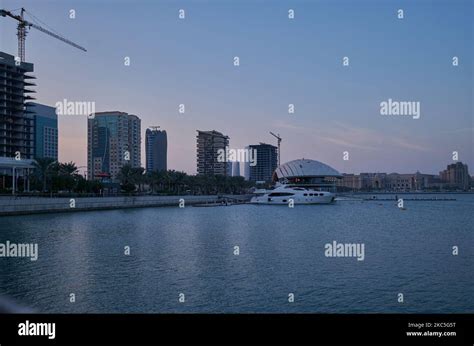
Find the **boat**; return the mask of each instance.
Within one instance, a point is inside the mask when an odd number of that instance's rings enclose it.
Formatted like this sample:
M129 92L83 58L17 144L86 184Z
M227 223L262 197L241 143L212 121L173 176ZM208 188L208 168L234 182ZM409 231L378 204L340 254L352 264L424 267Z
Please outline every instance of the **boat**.
M233 204L231 203L226 203L228 204L222 203L215 203L213 202L211 203L193 204L193 207L215 207L230 206Z
M292 199L295 205L300 204L329 204L335 202L335 194L327 191L322 191L316 188L296 186L286 185L280 185L271 190L259 190L255 191L254 195L251 199L250 203L253 204L282 205L286 205L290 204Z
M230 201L226 200L222 200L220 201L215 201L211 202L194 204L193 206L196 207L211 207L228 206L233 206L231 205L235 204Z

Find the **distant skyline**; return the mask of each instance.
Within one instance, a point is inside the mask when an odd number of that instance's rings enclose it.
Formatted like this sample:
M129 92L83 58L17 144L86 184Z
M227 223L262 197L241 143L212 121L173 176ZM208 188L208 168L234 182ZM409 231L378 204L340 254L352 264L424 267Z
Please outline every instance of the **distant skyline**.
M473 83L473 1L468 1L280 1L138 1L80 0L52 1L30 0L2 0L0 8L13 10L23 6L51 28L88 49L87 54L32 29L26 38L26 61L34 64L36 80L36 102L52 106L61 100L96 102L96 112L118 110L139 116L142 121L142 165L145 166L145 131L148 126L160 126L168 134L168 168L196 174L196 130L216 130L230 136L230 148L241 148L262 142L277 145L269 130L282 135L282 163L300 158L314 159L328 164L341 172L438 173L451 163L452 151L459 151L459 160L469 165L471 176L474 170ZM78 167L87 165L87 117L59 115L59 161L75 161ZM380 103L389 100L420 102L421 118L380 115ZM16 22L12 19L0 17L0 50L10 54L17 54ZM179 8L186 10L186 20L178 19ZM289 8L295 9L295 20L288 19ZM288 104L295 104L295 114L288 114ZM186 112L179 115L178 104L185 104ZM397 19L397 9L403 9L405 18ZM69 19L70 8L76 10L76 19ZM240 67L233 66L234 56L240 57ZM453 56L459 57L459 66L452 66ZM342 66L344 56L349 57L349 66ZM349 161L343 160L343 151L349 151ZM130 57L130 66L124 66L124 57Z

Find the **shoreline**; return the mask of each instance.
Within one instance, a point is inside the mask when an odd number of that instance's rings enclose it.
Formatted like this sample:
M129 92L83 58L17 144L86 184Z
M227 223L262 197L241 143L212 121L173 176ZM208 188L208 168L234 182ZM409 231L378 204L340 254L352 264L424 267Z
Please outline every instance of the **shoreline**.
M428 194L441 194L439 195L446 194L474 194L474 191L443 191L429 192L425 191L401 192L361 192L359 191L355 192L349 191L351 192L341 192L337 193L340 195L344 194L357 195L392 195L413 194L421 194L419 195Z
M252 194L244 195L206 195L158 196L124 196L102 197L44 197L22 196L0 196L0 217L5 216L14 216L38 214L80 212L91 211L123 209L157 207L169 207L174 206L179 207L184 200L184 206L216 204L226 200L232 202L245 203L251 200ZM347 198L358 196L365 197L363 200L372 200L376 201L389 200L388 198L367 198L368 196L425 195L436 195L438 196L450 194L467 195L474 194L474 192L350 192L346 193L337 193L338 197ZM456 200L454 199L442 199L435 198L432 200Z
M231 200L245 201L250 200L251 195L209 195L203 196L186 195L182 196L143 196L109 197L77 197L73 198L63 197L20 197L16 196L6 197L0 197L0 216L11 216L39 214L92 211L136 208L180 206L180 204L185 206L212 203L218 203L226 200L233 201Z

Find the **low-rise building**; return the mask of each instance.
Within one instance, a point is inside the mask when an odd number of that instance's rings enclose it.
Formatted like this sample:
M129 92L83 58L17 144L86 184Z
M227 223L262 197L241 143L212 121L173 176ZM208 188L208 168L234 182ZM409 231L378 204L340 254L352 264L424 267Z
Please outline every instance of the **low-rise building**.
M384 173L360 173L359 175L353 174L344 174L341 180L336 183L341 190L350 190L371 191L378 190L401 191L413 191L422 190L430 188L435 184L439 184L439 178L437 181L435 175L428 174L416 173L405 174L393 173L388 174Z

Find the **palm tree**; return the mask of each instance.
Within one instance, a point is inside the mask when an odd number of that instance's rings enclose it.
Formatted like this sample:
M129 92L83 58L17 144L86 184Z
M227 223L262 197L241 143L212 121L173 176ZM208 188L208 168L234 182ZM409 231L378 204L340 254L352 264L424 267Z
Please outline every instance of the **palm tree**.
M177 193L180 194L181 189L184 188L186 181L187 174L183 172L175 171L175 180L177 188Z
M42 181L42 191L46 193L47 187L47 183L48 179L50 179L53 173L53 166L57 163L54 159L50 158L37 158L34 163L35 168L36 168L35 172L37 175L40 181Z
M59 163L59 170L61 174L75 177L76 176L78 175L78 169L75 163L71 161L72 162L63 163Z
M77 165L72 161L67 163L59 163L57 169L59 181L60 188L66 188L69 192L76 186L79 177Z
M154 193L158 190L160 189L161 179L161 172L155 171L149 171L151 172L147 172L147 175L149 183L151 188L151 192Z
M140 192L142 190L142 186L145 181L144 168L140 167L133 167L129 164L125 164L121 169L117 177L121 181L122 188L128 192L133 192L136 188L137 184Z
M145 178L144 173L145 169L142 167L135 167L133 168L132 169L132 183L139 186L138 187L140 192L142 191L142 187L145 182Z
M123 189L128 192L131 192L135 190L135 186L133 182L133 176L134 174L132 166L129 164L125 164L120 170L117 176L117 177L121 184L122 189Z

